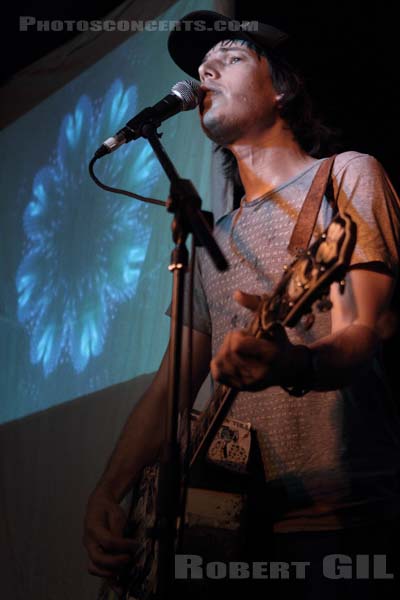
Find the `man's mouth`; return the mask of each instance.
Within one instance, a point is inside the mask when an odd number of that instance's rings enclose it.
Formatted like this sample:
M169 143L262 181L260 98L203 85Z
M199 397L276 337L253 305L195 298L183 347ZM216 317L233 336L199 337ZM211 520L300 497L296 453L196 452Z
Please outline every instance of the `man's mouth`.
M222 91L217 86L209 85L201 85L200 88L203 98L206 94L211 93L219 93Z
M200 88L200 96L199 100L200 112L202 113L204 109L204 103L207 98L212 98L212 96L216 95L221 93L221 89L217 87L206 85L202 85Z

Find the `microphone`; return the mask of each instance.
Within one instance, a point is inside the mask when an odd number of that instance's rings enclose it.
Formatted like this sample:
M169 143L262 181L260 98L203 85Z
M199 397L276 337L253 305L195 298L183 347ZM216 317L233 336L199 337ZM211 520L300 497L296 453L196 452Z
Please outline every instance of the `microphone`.
M146 125L152 124L157 127L165 120L182 111L194 109L199 104L200 86L196 81L190 80L185 80L177 83L171 88L171 92L160 101L151 107L147 107L130 120L126 125L113 136L105 140L102 145L98 148L94 155L96 159L113 152L123 144L136 139L142 136L142 128Z

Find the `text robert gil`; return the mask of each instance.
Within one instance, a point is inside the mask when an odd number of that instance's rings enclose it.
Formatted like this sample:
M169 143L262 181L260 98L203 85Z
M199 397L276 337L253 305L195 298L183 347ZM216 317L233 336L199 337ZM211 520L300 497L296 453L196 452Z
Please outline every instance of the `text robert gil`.
M202 557L198 555L181 554L175 556L175 579L182 579L271 579L306 579L310 563L305 561L287 562L280 561L254 562L232 561L228 562L214 561L204 563ZM353 557L343 554L329 554L323 558L322 565L323 576L330 579L394 579L394 574L387 572L386 555L372 555L360 554Z

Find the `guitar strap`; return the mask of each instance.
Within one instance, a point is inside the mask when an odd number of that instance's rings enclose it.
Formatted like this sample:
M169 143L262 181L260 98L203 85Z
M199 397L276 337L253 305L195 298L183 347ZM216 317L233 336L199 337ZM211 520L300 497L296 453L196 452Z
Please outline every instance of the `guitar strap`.
M297 221L294 227L288 247L288 251L293 255L297 256L303 252L308 248L315 226L324 194L326 194L328 199L334 210L336 209L331 176L334 162L336 154L322 161L315 175L304 202L298 216Z

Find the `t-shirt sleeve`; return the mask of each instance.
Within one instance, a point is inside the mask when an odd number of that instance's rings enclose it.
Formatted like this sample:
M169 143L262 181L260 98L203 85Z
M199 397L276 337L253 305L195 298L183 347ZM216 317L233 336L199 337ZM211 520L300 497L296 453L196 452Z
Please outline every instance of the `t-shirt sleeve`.
M194 263L193 282L193 317L192 324L194 329L200 332L211 336L211 320L207 301L202 279L201 264L201 250L197 250ZM188 310L189 300L189 295L190 275L188 271L185 276L184 307L184 325L188 326L189 322ZM170 304L165 314L171 317L171 306Z
M383 263L387 271L395 276L398 272L400 257L400 204L399 199L386 173L381 165L374 157L363 154L356 154L344 163L335 174L334 181L334 189L339 211L348 213L357 225L357 239L351 262L352 267L368 263Z

